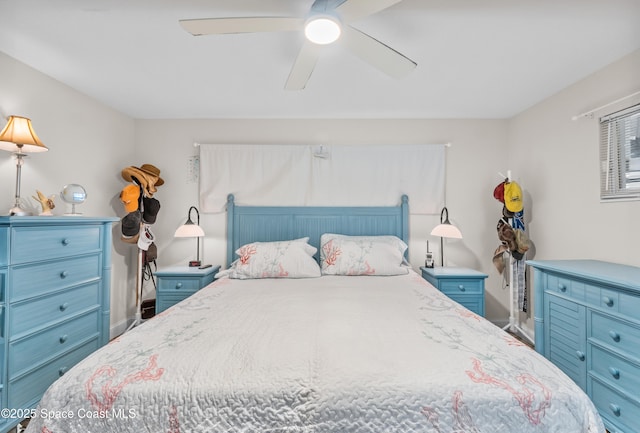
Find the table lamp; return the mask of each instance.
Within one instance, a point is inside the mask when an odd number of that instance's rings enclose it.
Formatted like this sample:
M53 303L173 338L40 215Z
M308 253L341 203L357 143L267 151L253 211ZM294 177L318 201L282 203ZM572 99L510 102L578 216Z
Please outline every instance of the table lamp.
M175 232L174 237L197 237L197 253L195 261L190 261L189 264L190 267L197 267L201 266L199 254L200 247L199 246L199 238L204 236L205 234L203 230L199 225L200 222L199 213L195 206L190 206L188 213L188 218L185 224L179 227ZM195 210L197 219L195 224L191 218L191 212Z
M0 149L11 152L16 156L16 177L15 203L13 208L9 209L9 215L27 215L28 213L22 206L20 195L21 169L24 159L28 153L44 152L49 150L40 140L33 129L30 119L23 117L13 115L8 117L8 122L4 128L0 133Z
M441 254L441 266L444 266L443 238L456 238L461 239L462 235L459 229L455 226L450 223L448 216L448 210L445 206L441 212L440 220L440 224L431 231L431 235L440 237L441 245L440 256Z

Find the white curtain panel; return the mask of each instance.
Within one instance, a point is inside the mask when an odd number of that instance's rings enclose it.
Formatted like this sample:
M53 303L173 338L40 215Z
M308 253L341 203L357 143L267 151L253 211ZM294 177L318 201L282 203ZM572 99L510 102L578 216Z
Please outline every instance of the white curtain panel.
M223 211L228 193L234 193L237 204L265 206L394 206L399 204L401 194L409 195L411 214L439 214L444 203L445 185L445 145L333 145L329 146L307 145L200 144L200 207L203 212L214 213Z

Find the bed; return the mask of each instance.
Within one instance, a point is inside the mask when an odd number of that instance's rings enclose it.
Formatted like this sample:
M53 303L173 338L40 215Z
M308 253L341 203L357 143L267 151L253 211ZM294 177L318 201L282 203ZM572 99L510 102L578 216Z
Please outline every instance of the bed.
M74 367L48 389L28 426L27 433L120 432L257 432L290 433L431 432L435 433L516 432L605 433L604 427L589 399L568 377L532 349L437 291L404 262L408 237L408 199L403 197L398 207L238 207L230 195L228 206L229 263L219 279L185 300L109 343ZM320 274L306 276L307 257L320 268ZM264 251L265 260L249 271L242 270ZM349 249L366 244L366 261ZM386 266L387 253L400 263Z

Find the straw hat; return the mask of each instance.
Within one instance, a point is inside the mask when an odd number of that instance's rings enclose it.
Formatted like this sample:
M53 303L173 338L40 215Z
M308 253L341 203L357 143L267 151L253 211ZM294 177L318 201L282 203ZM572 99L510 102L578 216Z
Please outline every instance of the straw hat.
M140 167L130 166L122 170L122 176L126 181L133 182L140 184L143 188L147 197L152 197L157 190L156 187L164 184L164 180L160 176L160 170L152 164L144 164Z

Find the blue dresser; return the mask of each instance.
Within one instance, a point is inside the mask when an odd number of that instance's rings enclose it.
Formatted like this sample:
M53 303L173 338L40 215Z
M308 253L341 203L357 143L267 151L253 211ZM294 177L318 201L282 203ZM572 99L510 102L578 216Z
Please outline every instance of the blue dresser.
M593 260L527 261L534 271L535 331L535 348L572 378L592 398L610 433L640 433L640 268Z
M64 217L35 217L0 217L0 406L4 413L0 420L0 431L4 433L20 422L29 408L34 408L49 385L82 359L109 341L111 249L112 225L118 218Z

